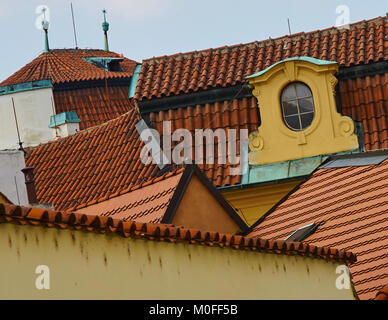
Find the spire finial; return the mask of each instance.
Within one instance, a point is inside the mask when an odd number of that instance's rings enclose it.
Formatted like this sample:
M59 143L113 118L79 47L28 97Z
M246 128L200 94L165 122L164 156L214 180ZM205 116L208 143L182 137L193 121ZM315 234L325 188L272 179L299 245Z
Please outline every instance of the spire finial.
M107 33L109 29L109 24L106 20L106 16L107 10L105 9L102 10L104 17L104 22L102 23L102 27L104 32L105 42L105 46L104 50L107 51L109 51L108 37Z
M42 27L45 33L45 48L44 52L49 52L50 49L49 48L48 34L49 22L50 21L46 20L46 8L42 8L42 11L44 16L42 22Z

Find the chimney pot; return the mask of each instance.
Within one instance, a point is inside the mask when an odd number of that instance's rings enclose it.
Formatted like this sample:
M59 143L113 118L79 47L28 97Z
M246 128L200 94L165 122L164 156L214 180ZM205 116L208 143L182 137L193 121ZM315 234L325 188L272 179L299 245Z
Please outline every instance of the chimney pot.
M35 184L34 173L34 167L27 167L21 170L23 173L25 177L25 181L27 192L29 204L37 204L38 202L36 194Z

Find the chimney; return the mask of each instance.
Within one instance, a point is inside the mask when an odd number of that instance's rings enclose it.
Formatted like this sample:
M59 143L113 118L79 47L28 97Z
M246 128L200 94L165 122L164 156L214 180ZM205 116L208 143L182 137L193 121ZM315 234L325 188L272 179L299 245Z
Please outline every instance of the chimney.
M21 170L23 173L25 177L25 181L27 192L28 200L30 204L37 204L38 202L36 194L35 185L34 172L34 168L32 167L27 167Z

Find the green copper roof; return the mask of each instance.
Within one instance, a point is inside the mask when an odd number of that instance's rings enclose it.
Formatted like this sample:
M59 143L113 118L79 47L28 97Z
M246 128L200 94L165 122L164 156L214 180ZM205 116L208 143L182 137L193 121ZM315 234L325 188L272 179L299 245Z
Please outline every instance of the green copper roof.
M77 123L81 122L76 112L74 111L68 111L70 112L65 112L58 114L54 116L51 116L49 128L55 128L55 126L58 126L67 123Z
M310 57L301 56L299 57L288 58L278 62L263 70L250 76L246 77L247 79L256 77L260 76L264 74L277 65L285 62L292 61L304 61L312 63L318 65L328 65L337 64L337 62L332 61L322 60Z
M19 92L24 91L28 91L37 89L48 88L52 87L52 85L51 80L41 80L37 81L27 82L4 86L0 87L0 95L2 95Z

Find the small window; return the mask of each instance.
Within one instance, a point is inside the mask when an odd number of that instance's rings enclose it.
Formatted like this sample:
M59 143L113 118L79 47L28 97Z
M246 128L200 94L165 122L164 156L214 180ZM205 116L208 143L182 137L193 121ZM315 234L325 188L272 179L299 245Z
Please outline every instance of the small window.
M282 93L281 99L283 118L286 125L292 130L296 131L300 131L305 129L310 126L314 118L314 103L311 90L308 86L303 83L299 82L294 82L285 87Z

